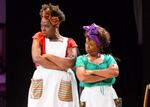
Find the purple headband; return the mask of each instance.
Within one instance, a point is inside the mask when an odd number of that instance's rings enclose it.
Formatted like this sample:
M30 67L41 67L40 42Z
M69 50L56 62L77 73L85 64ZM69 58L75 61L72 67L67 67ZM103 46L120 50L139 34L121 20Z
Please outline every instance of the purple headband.
M91 39L95 41L98 46L102 45L101 44L101 42L98 36L98 29L97 29L98 27L99 26L94 23L88 26L83 26L83 30L84 28L85 32L86 30L88 35L87 36Z

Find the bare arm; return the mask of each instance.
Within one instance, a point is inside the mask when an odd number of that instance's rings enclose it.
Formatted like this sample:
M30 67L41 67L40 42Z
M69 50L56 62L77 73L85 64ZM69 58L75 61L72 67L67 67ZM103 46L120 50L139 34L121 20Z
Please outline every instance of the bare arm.
M101 81L107 79L106 77L94 75L87 73L84 67L78 67L77 66L76 71L77 79L78 77L79 81L86 82L96 82Z
M104 76L102 77L108 78L117 77L119 74L119 69L117 65L118 64L112 64L114 65L110 65L110 67L106 69L100 70L86 70L87 73L99 76Z
M58 66L64 70L69 69L67 68L72 68L73 67L75 62L75 58L77 55L77 53L76 48L68 48L67 55L67 57L63 58L50 54L44 54L43 56L48 60L54 63Z
M32 46L32 51L31 49L33 62L38 64L44 67L49 69L53 69L62 70L62 68L58 66L54 63L50 61L49 61L46 59L44 59L46 58L41 55L41 47L38 39L33 39Z

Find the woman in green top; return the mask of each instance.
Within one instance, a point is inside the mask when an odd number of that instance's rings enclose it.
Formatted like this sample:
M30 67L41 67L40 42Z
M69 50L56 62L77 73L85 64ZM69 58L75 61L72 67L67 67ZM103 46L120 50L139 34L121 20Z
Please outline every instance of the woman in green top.
M85 102L86 106L87 107L116 107L114 101L115 98L117 98L117 95L113 87L112 86L115 82L116 79L114 78L117 77L119 74L119 69L116 61L112 55L106 53L105 49L107 49L110 43L110 36L108 31L100 26L99 26L94 23L88 26L83 26L83 28L85 31L85 37L86 41L85 43L85 47L87 54L85 55L78 56L76 60L76 73L77 77L80 82L80 86L84 88L81 94L81 99L80 97L81 102Z

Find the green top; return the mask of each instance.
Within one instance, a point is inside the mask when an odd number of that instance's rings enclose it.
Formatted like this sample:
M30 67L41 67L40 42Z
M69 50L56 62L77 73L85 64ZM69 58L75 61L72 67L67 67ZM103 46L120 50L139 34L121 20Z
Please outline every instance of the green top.
M90 70L107 69L105 68L107 68L112 64L117 64L116 60L114 59L112 55L107 55L103 54L102 57L103 55L104 60L103 62L99 64L96 64L92 63L89 59L88 61L87 55L82 55L77 57L75 65L75 67L85 67L85 69ZM80 82L80 86L83 87L89 87L96 86L107 85L111 85L115 83L116 79L115 77L111 78L110 78L102 81L90 83L86 82Z

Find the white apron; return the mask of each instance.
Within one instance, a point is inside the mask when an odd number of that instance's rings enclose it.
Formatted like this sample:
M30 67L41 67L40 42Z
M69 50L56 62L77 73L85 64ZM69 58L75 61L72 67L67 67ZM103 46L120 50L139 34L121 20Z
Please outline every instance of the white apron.
M73 101L65 102L67 101L60 101L60 99L58 97L58 93L60 82L62 78L66 77L68 72L66 72L55 70L43 68L42 66L38 66L36 70L35 70L32 78L32 82L34 81L34 86L31 82L30 90L29 88L28 103L28 107L79 107L79 100L78 95L76 78L75 77L73 71L69 70L70 79L72 80L72 89ZM45 43L46 43L45 47L46 51L47 54L51 54L64 58L66 54L67 44L67 40L69 39L64 37L63 42L52 42L47 39L45 39ZM34 90L31 88L36 88L36 90L32 91ZM40 86L37 88L35 87Z
M114 99L118 98L118 97L113 87L109 85L105 85L107 86L98 86L88 87L84 87L84 88L81 94L81 99L80 97L81 102L85 102L86 106L87 107L116 107L115 104Z

